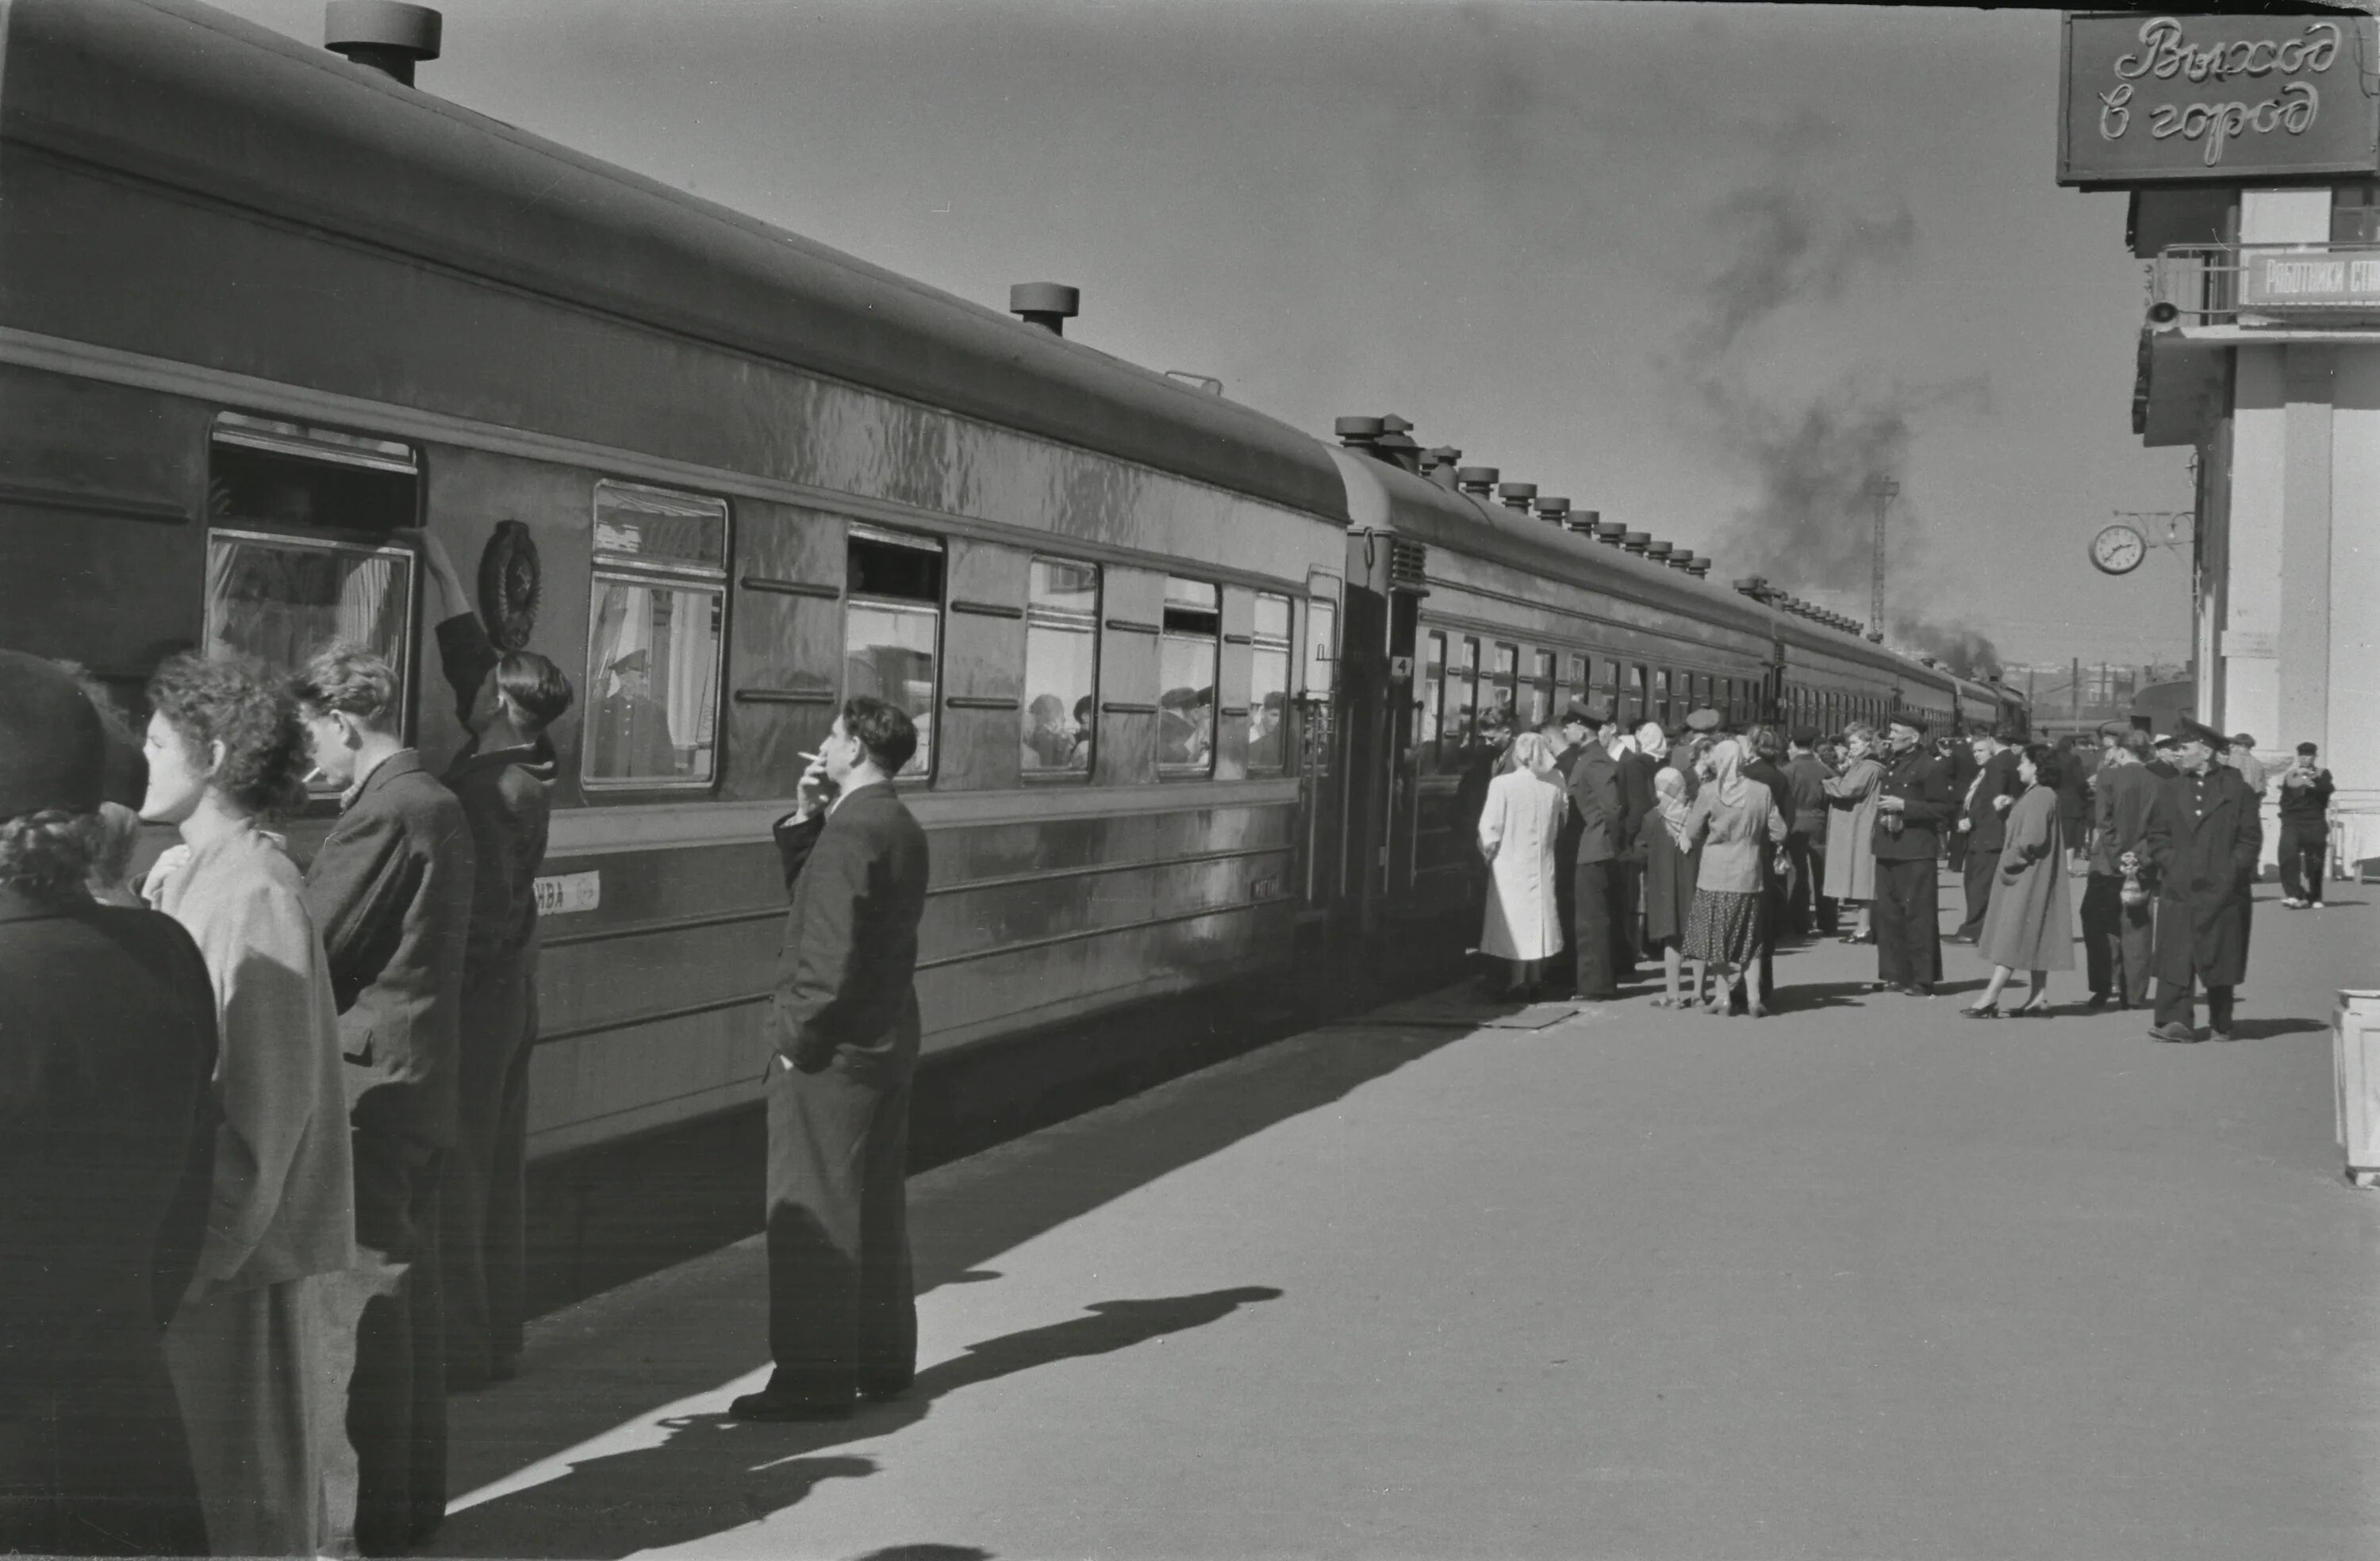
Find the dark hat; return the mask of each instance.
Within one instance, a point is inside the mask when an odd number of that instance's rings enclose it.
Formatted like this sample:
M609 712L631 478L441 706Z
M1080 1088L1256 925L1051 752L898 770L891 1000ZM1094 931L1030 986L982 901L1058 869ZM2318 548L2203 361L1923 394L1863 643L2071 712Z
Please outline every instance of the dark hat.
M2217 731L2191 718L2181 716L2176 723L2175 742L2203 742L2217 752L2223 751L2230 745L2231 740Z
M1705 708L1691 711L1684 719L1684 724L1688 730L1697 732L1710 732L1718 730L1722 723L1722 717L1717 709Z
M650 657L646 648L638 647L628 652L611 662L608 670L615 672L644 672L650 670Z
M0 820L53 809L79 814L95 813L103 798L106 755L105 732L99 714L74 678L52 663L20 652L0 651Z
M2159 749L2169 749L2177 744L2177 738L2170 734L2160 733L2155 735L2153 740L2153 746Z
M1615 719L1609 705L1603 701L1573 699L1567 704L1562 715L1562 723L1580 722L1591 727L1597 727L1609 722Z
M2105 736L2121 737L2132 730L2131 724L2124 720L2110 720L2100 723L2095 730L2099 734Z
M2316 756L2318 752L2317 745L2311 742L2302 742L2296 745L2296 753L2302 756L2311 757Z
M2244 732L2234 735L2229 739L2231 744L2241 747L2253 748L2255 742L2254 737L2251 734Z
M1912 710L1895 711L1886 719L1887 728L1896 725L1907 727L1922 736L1928 731L1927 721L1921 712Z
M1792 729L1790 734L1790 740L1793 744L1805 747L1815 746L1821 735L1817 728L1810 726L1800 726Z

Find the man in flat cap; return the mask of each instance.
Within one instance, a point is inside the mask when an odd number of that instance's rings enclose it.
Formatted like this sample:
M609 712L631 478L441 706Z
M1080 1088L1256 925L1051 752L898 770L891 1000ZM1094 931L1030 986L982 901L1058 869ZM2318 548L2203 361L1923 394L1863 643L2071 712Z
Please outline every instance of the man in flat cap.
M2199 1037L2192 1020L2193 985L2204 983L2211 1032L2217 1041L2233 1039L2233 990L2245 974L2253 886L2261 850L2262 828L2256 796L2237 771L2216 761L2228 741L2220 732L2186 717L2177 726L2175 753L2180 774L2163 785L2152 808L2143 844L2161 880L2152 962L2159 986L2153 1036L2173 1043L2195 1042Z
M1716 708L1703 708L1689 712L1683 720L1687 730L1694 733L1715 735L1722 730L1725 720Z
M2175 761L2176 740L2171 734L2158 734L2152 739L2152 754L2143 766L2149 773L2160 780L2169 780L2176 778L2180 772Z
M2293 908L2322 908L2329 839L2328 805L2335 787L2330 772L2317 763L2318 748L2313 742L2298 743L2291 765L2280 774L2279 864L2285 896L2283 903Z
M1878 813L1873 837L1876 864L1876 901L1871 920L1878 953L1878 984L1910 996L1930 997L1941 975L1937 877L1941 832L1954 816L1956 802L1947 768L1925 748L1924 717L1902 711L1889 718L1885 776L1879 785Z
M1607 743L1617 734L1617 723L1607 706L1573 705L1573 712L1593 724L1595 734L1573 759L1567 784L1571 826L1577 830L1572 935L1577 997L1589 1000L1608 1000L1619 995L1613 959L1617 899L1614 864L1625 844L1619 772Z

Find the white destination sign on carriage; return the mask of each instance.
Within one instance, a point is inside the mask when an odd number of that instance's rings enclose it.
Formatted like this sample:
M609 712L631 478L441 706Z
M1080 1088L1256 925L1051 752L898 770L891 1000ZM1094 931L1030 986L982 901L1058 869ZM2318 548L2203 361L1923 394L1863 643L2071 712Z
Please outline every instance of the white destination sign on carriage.
M533 885L538 910L540 915L554 915L592 911L599 907L601 901L601 875L599 870L535 877Z

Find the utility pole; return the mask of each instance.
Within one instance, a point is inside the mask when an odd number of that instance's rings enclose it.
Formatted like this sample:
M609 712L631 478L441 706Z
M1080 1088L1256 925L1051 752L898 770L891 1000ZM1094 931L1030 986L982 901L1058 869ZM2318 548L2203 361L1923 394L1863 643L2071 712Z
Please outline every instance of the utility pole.
M1876 474L1868 480L1864 490L1876 503L1873 558L1871 629L1879 634L1885 632L1885 560L1887 512L1890 503L1900 490L1900 483L1888 477Z

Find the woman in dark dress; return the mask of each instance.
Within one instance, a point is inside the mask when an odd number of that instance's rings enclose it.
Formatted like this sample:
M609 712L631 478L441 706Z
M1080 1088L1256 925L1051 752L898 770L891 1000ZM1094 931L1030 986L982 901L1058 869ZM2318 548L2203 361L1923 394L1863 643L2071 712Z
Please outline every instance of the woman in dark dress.
M206 967L189 935L168 916L95 903L84 887L95 841L104 743L97 716L73 680L40 659L0 650L0 1549L70 1555L205 1554L209 1543L163 1343L164 1325L190 1280L204 1228L212 1168L215 1003Z

